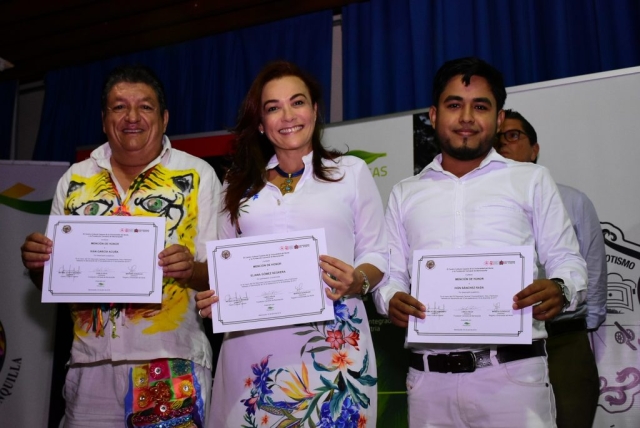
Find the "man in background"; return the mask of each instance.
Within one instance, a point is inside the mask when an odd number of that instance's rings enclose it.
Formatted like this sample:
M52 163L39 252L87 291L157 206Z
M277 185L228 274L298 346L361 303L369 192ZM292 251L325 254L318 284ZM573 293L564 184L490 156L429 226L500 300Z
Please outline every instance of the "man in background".
M607 283L607 268L604 241L598 217L594 205L585 194L573 188L558 183L557 187L572 224L578 240L581 254L587 263L588 277L587 301L579 305L575 312L566 312L547 322L546 327L548 333L547 348L550 379L556 399L557 413L557 423L559 428L571 428L592 427L598 402L599 388L599 381L596 363L590 344L587 332L595 330L602 324L606 317ZM496 149L502 156L516 161L537 163L539 148L536 130L520 113L512 110L505 110L505 118L496 142Z

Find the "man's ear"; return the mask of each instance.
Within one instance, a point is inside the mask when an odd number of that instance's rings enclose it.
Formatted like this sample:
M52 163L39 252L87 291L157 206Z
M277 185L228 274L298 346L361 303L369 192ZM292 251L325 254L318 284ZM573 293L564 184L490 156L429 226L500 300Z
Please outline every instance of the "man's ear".
M530 161L536 163L538 158L540 148L538 143L535 143L532 147L532 152Z
M163 120L164 124L163 135L166 131L169 119L169 113L168 109L165 109L163 116Z
M505 118L505 112L503 109L499 111L497 117L497 125L496 129L499 130Z
M437 112L437 108L435 106L431 106L429 109L429 117L431 124L432 128L435 129L436 125Z

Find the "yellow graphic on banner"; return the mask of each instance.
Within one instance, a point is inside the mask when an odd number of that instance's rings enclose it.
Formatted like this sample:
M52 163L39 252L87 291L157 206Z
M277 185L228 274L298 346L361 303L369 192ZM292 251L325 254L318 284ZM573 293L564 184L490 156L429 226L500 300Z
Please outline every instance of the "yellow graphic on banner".
M23 197L34 191L35 189L27 185L21 183L17 183L5 190L0 193L2 195L10 198L14 198L18 199Z

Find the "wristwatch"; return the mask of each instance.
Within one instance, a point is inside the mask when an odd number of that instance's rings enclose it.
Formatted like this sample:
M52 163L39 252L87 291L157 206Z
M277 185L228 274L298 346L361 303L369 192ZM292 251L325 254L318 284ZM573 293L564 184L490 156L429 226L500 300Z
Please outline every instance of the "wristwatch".
M367 294L371 286L367 276L362 270L359 270L359 271L363 277L363 283L361 291L361 295L363 295Z
M565 284L563 280L559 278L551 278L550 280L554 282L559 288L562 295L563 301L563 309L567 306L568 306L570 302L567 298L567 294L565 290L566 288Z

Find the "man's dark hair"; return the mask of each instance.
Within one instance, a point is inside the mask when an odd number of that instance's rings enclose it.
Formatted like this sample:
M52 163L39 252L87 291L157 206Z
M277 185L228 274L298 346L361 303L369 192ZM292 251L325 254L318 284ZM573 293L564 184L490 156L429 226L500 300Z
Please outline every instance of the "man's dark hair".
M505 109L505 119L512 119L520 121L521 125L523 129L522 129L529 139L531 147L532 146L537 143L537 134L534 128L528 120L523 117L520 113L514 110L510 109Z
M162 115L167 108L166 104L164 88L162 83L155 73L148 67L141 65L125 65L117 67L111 71L105 80L102 93L102 111L106 111L108 95L115 85L122 82L131 83L144 83L151 87L155 93L159 103L160 114Z
M486 62L476 57L466 57L445 62L436 73L433 83L432 102L434 106L438 105L440 97L449 81L456 76L463 75L462 80L466 87L469 85L472 76L482 77L488 82L497 104L497 112L503 108L507 96L502 73Z

